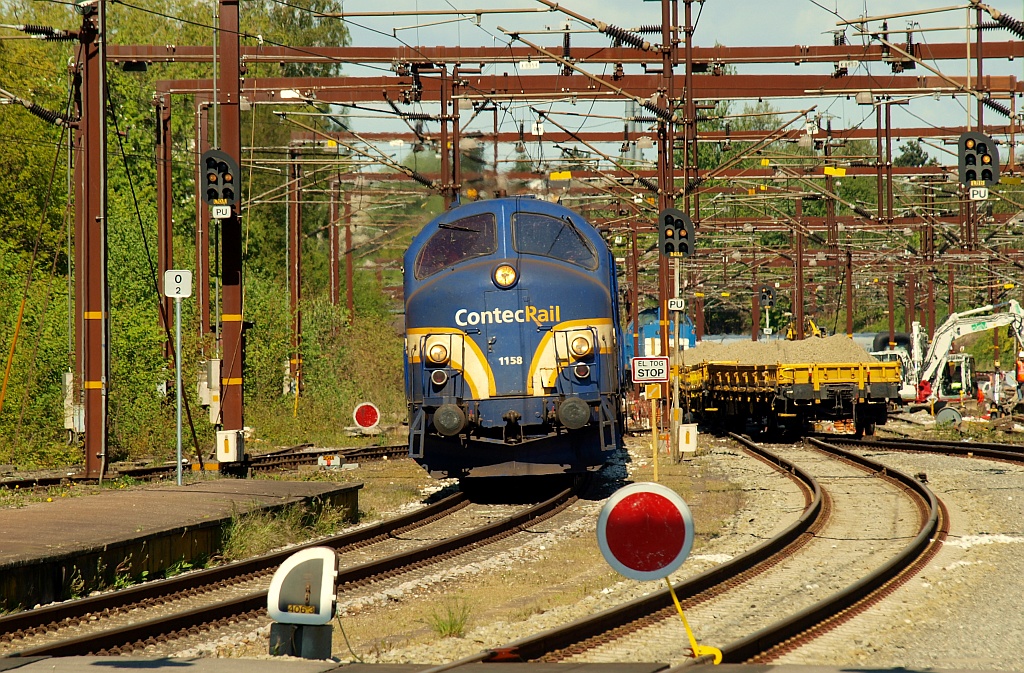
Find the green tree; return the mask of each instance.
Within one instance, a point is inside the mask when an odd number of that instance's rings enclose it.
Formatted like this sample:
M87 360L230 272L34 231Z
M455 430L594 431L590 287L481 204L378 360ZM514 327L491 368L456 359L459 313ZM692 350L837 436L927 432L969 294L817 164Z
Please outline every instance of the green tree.
M939 165L937 160L933 157L929 156L922 146L921 142L912 140L905 143L900 147L899 153L893 160L893 165L906 167L909 166L918 167Z

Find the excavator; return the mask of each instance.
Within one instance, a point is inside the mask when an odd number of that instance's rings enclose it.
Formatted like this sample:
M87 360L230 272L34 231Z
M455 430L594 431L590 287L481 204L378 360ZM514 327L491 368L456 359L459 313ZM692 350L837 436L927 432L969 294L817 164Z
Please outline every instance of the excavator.
M917 376L917 403L926 403L937 400L949 401L971 399L977 394L977 385L975 381L973 356L965 353L949 353L951 346L956 339L969 334L1010 326L1018 342L1018 348L1024 348L1024 310L1015 299L1001 304L991 304L964 312L951 314L943 324L937 328L927 353L919 364L915 363L916 373L911 371L909 376Z
M819 327L810 317L805 317L805 336L827 338L827 331ZM791 321L787 328L785 339L791 341L796 340L797 333L795 324Z

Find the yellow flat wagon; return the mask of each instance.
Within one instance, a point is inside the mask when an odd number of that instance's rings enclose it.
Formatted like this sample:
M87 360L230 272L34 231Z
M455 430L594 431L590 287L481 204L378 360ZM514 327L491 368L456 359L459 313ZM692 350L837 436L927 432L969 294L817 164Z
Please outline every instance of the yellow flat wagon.
M873 434L875 425L885 424L889 409L900 404L899 390L901 382L899 363L885 362L743 364L735 362L708 362L683 368L680 378L680 388L686 410L693 416L706 423L734 428L750 423L765 430L779 430L791 434L805 432L815 420L852 421L857 434Z

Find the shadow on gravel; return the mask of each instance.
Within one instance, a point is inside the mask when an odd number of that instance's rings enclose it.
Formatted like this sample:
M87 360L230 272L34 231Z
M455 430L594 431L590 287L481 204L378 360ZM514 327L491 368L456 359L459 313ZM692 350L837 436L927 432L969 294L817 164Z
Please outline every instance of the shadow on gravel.
M460 481L460 488L472 502L484 504L529 504L538 503L548 499L565 489L578 484L585 489L585 484L580 483L590 475L545 475L539 476L499 477L485 478L465 478Z

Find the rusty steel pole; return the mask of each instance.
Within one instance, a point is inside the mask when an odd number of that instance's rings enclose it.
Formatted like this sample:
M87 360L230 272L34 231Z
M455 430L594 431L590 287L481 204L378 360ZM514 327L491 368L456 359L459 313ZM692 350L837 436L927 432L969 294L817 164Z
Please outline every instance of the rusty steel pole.
M695 342L700 342L703 338L705 330L704 300L702 292L700 296L695 298Z
M329 265L330 287L330 301L333 306L338 306L340 302L340 275L339 271L340 253L339 235L340 221L340 212L339 203L341 191L340 186L340 179L330 182L329 192L330 196L328 234L329 232Z
M976 7L976 47L975 51L977 66L977 76L975 82L975 89L981 94L977 98L977 127L979 131L984 131L984 106L983 101L986 94L986 88L984 84L983 69L984 58L983 41L983 11L981 7ZM1008 154L1013 155L1013 149Z
M894 220L893 204L893 200L892 143L891 114L891 102L885 103L885 135L886 151L885 158L886 180L886 220L890 225ZM878 214L881 215L881 209Z
M675 130L674 123L660 118L657 125L658 145L658 206L660 211L673 207L675 202L674 167L674 150ZM675 34L671 16L672 0L662 0L662 43L661 47L662 69L661 87L659 92L666 103L666 108L672 111L675 105L674 74L673 69L675 62ZM659 336L661 347L660 352L662 356L670 356L667 302L669 295L669 258L659 252L658 265ZM684 0L688 12L690 4L689 0Z
M346 305L348 316L348 322L350 326L354 323L354 290L353 285L354 279L353 266L354 262L353 255L352 228L352 210L351 197L346 191L344 199L345 252L346 292Z
M934 273L929 270L927 289L927 322L928 338L930 339L935 329L935 282Z
M242 265L242 231L239 213L243 195L239 193L239 202L232 210L231 216L221 222L221 271L223 312L221 318L220 336L222 353L222 426L224 430L242 430L244 426L243 391L244 347ZM219 0L218 63L219 74L218 89L215 93L219 111L219 132L220 148L241 164L240 106L239 11L238 0Z
M85 477L103 479L107 461L107 413L109 381L109 316L107 274L106 129L105 2L101 0L84 16L79 38L83 60L79 66L82 77L79 114L78 141L81 151L76 167L76 276L79 347L76 351L84 400L85 426L84 431Z
M847 280L846 287L846 326L847 336L852 339L853 337L853 306L854 302L853 285L853 275L852 252L849 248L846 252L846 276Z
M888 349L892 350L896 347L895 338L895 295L894 280L892 275L892 271L890 268L887 280L888 319L888 326L889 334Z
M829 196L825 201L826 244L832 253L836 253L838 249L838 224L836 220L836 200ZM826 137L823 147L826 165L830 165L829 158L832 153L832 136L831 119L826 122ZM825 190L830 194L836 194L833 175L825 174Z
M291 355L289 361L289 372L298 392L302 390L302 359L301 355L302 335L301 294L302 276L301 272L302 262L302 242L301 189L302 172L297 150L289 150L288 179L288 212L288 275L291 334Z
M157 222L157 254L158 258L157 283L159 294L158 303L159 323L165 336L163 350L164 358L170 362L174 352L172 340L171 320L174 299L166 296L164 290L164 273L173 267L172 185L171 122L170 95L162 94L155 99L156 117L156 200ZM201 201L197 201L197 210L201 209L198 205Z
M905 331L909 334L912 330L912 324L916 316L916 275L913 273L907 273L905 278L906 286L905 290L906 294L905 319Z
M805 339L804 322L804 238L802 217L803 213L802 204L802 197L795 200L796 235L796 245L794 265L794 287L792 313L792 318L794 322L796 338L800 340Z
M876 188L877 192L876 201L876 220L880 223L884 221L884 186L883 182L884 164L882 149L883 142L882 135L882 101L876 100L874 104L875 108L876 136Z
M635 218L631 223L630 229L631 247L630 263L629 267L630 281L630 318L633 327L632 331L633 349L633 355L638 357L641 353L639 345L639 328L638 321L639 311L638 264L639 260L638 241L638 232L639 223ZM634 389L638 396L641 383L634 383Z
M85 112L83 107L84 101L79 87L75 111L82 121L73 127L74 131L70 141L72 146L74 205L73 244L69 252L73 252L73 265L69 265L68 273L73 275L73 287L74 305L69 326L72 335L73 371L73 388L72 399L75 409L81 408L84 415L85 348L85 248L85 224L87 217L88 194L86 190L87 182L85 178ZM85 61L76 61L69 66L69 72L75 80L84 77ZM79 44L87 44L84 24ZM79 425L76 418L73 424L77 435ZM84 416L83 417L82 434L84 439ZM86 460L86 474L90 470Z
M752 321L751 340L755 342L759 340L760 328L760 289L757 283L756 270L752 274Z
M952 314L955 309L954 265L950 265L948 268L947 293L948 313Z
M454 194L450 183L451 169L451 158L449 147L451 140L449 129L449 122L451 118L448 112L448 106L450 102L449 79L447 72L447 66L442 64L440 68L440 91L439 95L440 113L440 132L439 137L441 162L440 179L445 208L451 207L454 201Z
M452 125L451 142L452 147L451 188L453 199L458 202L461 188L461 152L460 148L461 136L459 106L460 102L456 97L459 92L459 63L453 65L451 81L451 98L450 103L452 107L451 121Z
M203 171L198 158L210 148L207 131L208 125L209 97L197 95L195 101L196 112L195 127L196 140L195 195L196 210L195 219L195 271L194 296L199 317L198 324L198 335L201 339L212 331L210 304L210 224L211 220L209 208L203 206Z

